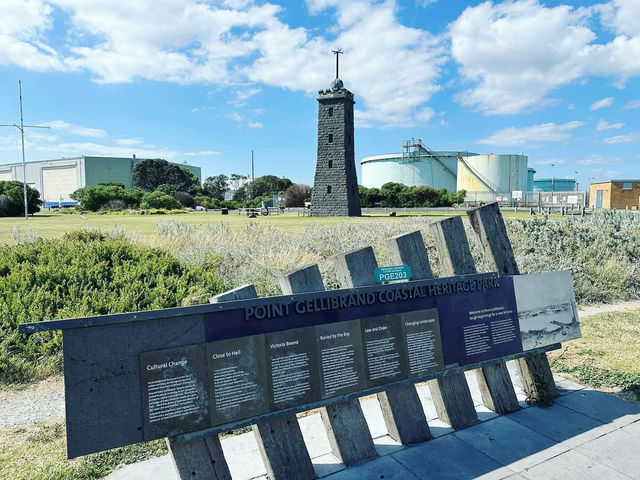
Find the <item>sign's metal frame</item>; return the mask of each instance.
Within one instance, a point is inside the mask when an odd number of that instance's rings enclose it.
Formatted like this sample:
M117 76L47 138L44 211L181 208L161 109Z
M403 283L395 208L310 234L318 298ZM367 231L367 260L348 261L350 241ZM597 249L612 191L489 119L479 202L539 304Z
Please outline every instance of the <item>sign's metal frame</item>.
M209 304L125 313L64 319L19 324L19 333L30 334L39 332L103 326L117 324L202 314L270 305L276 302L283 304L322 298L329 298L355 294L371 293L375 294L400 288L414 288L427 287L431 285L449 285L454 282L469 280L485 280L499 278L496 273L475 274L405 282L344 289L340 289L281 296L261 297L253 299L228 301L221 303ZM284 326L276 330L287 330Z

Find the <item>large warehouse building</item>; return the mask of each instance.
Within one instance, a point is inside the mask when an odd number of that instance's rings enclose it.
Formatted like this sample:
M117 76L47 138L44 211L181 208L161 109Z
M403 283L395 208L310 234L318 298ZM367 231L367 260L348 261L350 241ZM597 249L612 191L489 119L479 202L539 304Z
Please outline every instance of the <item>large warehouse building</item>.
M125 188L132 188L131 177L133 167L137 162L144 160L134 156L129 158L116 157L80 156L80 157L28 162L26 164L26 172L27 184L37 189L40 193L45 206L74 205L75 201L70 196L73 191L86 186L107 182L118 182L124 184ZM22 163L0 165L0 180L23 180L23 167ZM201 171L200 167L184 164L176 164L187 169L201 181Z

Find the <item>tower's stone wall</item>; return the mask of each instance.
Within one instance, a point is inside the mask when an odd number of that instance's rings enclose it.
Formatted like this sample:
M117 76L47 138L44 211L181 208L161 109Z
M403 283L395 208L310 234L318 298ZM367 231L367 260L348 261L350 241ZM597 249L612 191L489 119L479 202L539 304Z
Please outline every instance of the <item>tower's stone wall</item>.
M361 211L354 154L354 146L353 93L343 88L319 92L318 100L318 141L317 160L311 206L311 215L316 216L361 216Z

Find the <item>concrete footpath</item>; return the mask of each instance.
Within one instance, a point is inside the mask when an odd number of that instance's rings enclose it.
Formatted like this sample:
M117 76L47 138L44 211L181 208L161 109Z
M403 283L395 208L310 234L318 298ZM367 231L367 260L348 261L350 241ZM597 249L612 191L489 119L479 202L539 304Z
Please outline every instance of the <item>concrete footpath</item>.
M347 468L333 456L318 413L300 418L300 425L318 477L330 480L397 479L542 479L583 480L640 479L640 405L623 401L611 395L590 389L560 377L555 377L560 393L553 407L546 409L527 406L513 365L509 361L509 369L522 407L520 411L501 417L483 407L474 374L468 372L467 377L481 423L456 432L438 419L426 384L417 387L434 439L424 443L407 447L398 444L389 438L376 397L362 399L361 404L379 455L376 459ZM253 432L222 439L223 450L234 479L267 478ZM108 480L178 480L170 456L166 456L127 466L109 475Z

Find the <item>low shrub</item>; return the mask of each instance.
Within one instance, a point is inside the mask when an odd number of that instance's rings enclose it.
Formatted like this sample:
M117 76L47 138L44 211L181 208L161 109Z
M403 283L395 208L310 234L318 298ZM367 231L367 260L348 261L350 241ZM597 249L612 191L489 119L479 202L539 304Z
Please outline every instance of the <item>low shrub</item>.
M125 189L123 184L110 182L93 185L88 186L78 189L71 194L71 197L79 202L84 209L93 211L97 211L101 209L113 209L120 210L126 208L133 208L139 204L143 195L142 191L138 189Z
M174 197L158 190L157 191L145 193L142 198L140 206L143 209L165 209L169 210L182 208L182 204Z
M0 382L17 382L46 376L60 370L61 332L45 332L27 336L18 334L18 324L27 322L163 308L206 302L211 295L223 291L225 287L215 274L200 267L185 265L168 252L153 248L134 245L122 239L114 239L100 231L86 231L67 234L63 239L49 240L38 240L32 243L0 248Z

